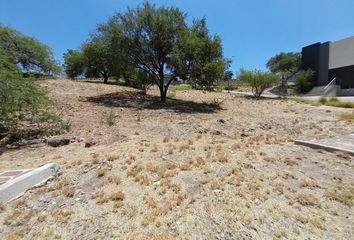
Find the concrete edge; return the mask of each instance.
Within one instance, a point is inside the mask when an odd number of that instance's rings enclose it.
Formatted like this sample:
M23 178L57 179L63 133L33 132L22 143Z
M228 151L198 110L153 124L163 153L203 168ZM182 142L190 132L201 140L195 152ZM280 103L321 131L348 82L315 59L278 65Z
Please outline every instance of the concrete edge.
M42 183L52 176L56 175L59 169L59 165L55 163L49 163L33 170L18 177L10 180L4 184L0 186L0 202L6 203L20 196L28 190L36 186L37 185Z
M336 151L340 151L344 152L349 153L349 154L354 156L354 151L337 147L329 146L324 144L314 143L310 141L299 140L295 140L295 144L300 145L301 145L309 147L316 149L323 149L332 152Z

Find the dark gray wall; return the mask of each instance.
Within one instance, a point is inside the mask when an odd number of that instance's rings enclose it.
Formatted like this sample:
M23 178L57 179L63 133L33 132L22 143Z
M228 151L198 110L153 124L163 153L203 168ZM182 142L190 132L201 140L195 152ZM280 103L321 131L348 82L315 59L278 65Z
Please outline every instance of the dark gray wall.
M316 43L312 45L303 48L302 51L302 61L301 68L304 70L312 69L311 70L315 71L315 73L312 81L315 86L322 86L328 84L329 80L328 72L329 60L329 42L323 44L319 43Z

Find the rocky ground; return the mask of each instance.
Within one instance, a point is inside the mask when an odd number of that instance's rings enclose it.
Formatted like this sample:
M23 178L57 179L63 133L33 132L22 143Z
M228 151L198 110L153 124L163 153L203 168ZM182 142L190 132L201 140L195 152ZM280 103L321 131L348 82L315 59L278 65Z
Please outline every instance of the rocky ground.
M354 239L354 158L342 153L332 153L295 145L294 140L348 133L354 131L353 123L338 121L338 115L351 110L323 106L317 107L289 100L257 100L232 96L225 93L213 93L198 91L177 91L170 94L175 100L170 100L164 107L156 101L156 91L150 91L148 96L141 95L134 89L119 86L64 80L48 80L41 83L47 88L62 114L72 122L71 131L56 138L70 138L71 144L55 148L42 143L6 151L0 157L0 169L19 169L36 167L49 162L56 162L61 166L60 174L50 184L30 191L20 198L6 205L0 205L0 234L3 239L239 239Z

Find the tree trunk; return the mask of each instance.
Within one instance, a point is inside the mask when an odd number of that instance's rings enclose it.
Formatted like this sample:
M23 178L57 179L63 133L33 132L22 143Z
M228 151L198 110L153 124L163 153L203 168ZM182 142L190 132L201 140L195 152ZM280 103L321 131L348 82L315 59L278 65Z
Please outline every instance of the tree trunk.
M166 88L163 86L161 86L160 89L160 102L164 103L166 100L167 92L167 88Z
M108 84L108 76L104 76L104 83L107 84Z

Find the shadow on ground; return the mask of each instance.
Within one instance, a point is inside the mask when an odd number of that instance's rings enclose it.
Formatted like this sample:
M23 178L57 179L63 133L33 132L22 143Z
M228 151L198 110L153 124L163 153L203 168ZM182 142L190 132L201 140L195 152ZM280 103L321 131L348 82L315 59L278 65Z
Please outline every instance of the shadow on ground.
M213 113L222 110L220 103L199 103L191 101L185 101L177 99L168 98L165 103L159 102L159 97L149 95L145 95L140 93L128 91L123 91L115 93L102 95L91 97L86 98L85 102L91 102L96 104L101 105L112 107L134 108L139 109L150 109L152 110L167 109L182 113Z

